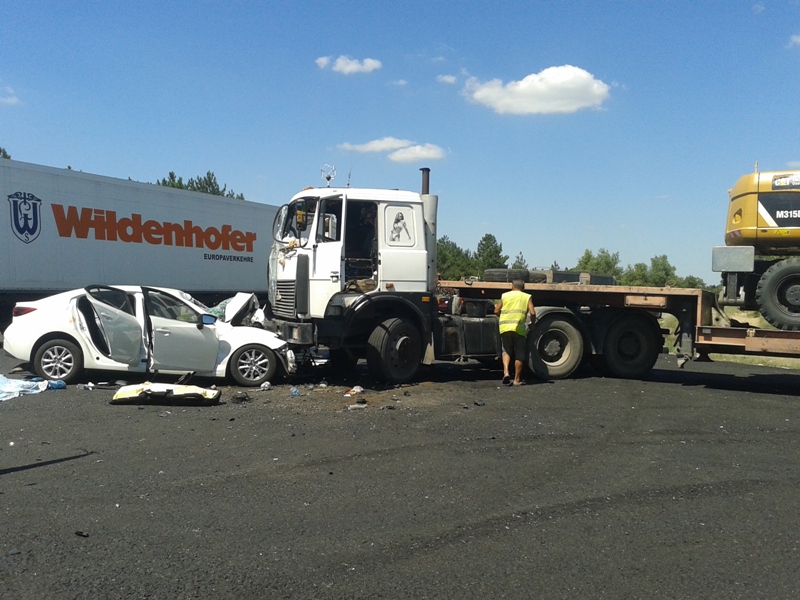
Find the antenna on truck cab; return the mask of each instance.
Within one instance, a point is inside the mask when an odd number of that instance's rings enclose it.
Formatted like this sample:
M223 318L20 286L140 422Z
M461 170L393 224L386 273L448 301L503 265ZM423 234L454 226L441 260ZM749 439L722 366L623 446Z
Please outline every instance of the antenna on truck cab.
M330 187L332 181L336 175L336 171L335 167L327 164L325 164L321 169L321 175L323 179L327 182L327 187Z

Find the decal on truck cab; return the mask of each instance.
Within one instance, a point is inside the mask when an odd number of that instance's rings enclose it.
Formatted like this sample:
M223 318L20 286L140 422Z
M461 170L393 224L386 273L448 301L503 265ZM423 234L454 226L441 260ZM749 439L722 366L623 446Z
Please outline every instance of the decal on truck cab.
M32 242L39 236L41 229L41 200L32 194L24 192L17 192L7 197L10 204L11 218L11 228L16 237L26 244Z
M231 225L203 228L194 224L191 220L184 220L182 224L142 219L142 215L134 213L129 217L118 218L116 211L70 206L65 207L59 204L52 204L52 210L59 236L86 239L92 229L95 240L115 241L196 248L252 253L257 234L253 232L244 232L233 229Z

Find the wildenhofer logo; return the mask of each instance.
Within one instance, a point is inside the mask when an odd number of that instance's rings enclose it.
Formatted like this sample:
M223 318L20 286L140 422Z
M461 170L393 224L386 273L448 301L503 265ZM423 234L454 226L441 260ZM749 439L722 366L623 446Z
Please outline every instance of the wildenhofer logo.
M41 231L41 200L30 193L22 192L17 192L6 197L10 203L11 223L11 228L16 237L25 243L29 243L35 240L39 235Z

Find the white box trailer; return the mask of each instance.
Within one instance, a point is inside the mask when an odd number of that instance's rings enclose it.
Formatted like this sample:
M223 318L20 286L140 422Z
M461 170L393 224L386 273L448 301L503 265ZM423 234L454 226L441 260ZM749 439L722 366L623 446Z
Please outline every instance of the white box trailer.
M266 294L268 261L272 239L271 229L277 207L270 205L144 183L31 164L0 158L0 192L9 204L0 214L0 323L8 321L14 302L98 283L164 286L182 289L204 300L220 299L240 290Z

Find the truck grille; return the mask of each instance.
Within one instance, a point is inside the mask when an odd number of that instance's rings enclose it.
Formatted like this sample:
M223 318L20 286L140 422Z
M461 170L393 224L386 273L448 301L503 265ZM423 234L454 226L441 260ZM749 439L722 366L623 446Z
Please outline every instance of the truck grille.
M296 294L295 285L293 281L284 282L278 281L276 298L272 308L274 313L279 316L286 318L295 318L295 302Z

